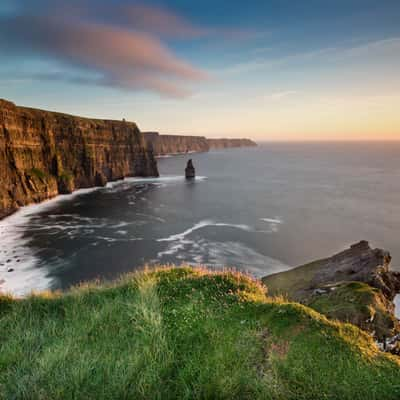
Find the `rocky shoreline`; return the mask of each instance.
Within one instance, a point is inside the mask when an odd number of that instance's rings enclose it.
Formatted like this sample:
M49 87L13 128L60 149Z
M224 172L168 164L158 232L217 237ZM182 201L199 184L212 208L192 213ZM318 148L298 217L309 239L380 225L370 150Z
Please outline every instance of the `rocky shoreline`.
M328 258L312 262L287 271L271 275L263 278L263 283L267 286L269 295L281 295L286 296L291 300L302 303L325 315L329 318L351 323L370 333L380 345L384 349L397 354L400 352L400 324L395 315L394 297L400 292L400 273L390 270L391 257L389 252L382 249L372 249L367 241L361 241L349 248Z

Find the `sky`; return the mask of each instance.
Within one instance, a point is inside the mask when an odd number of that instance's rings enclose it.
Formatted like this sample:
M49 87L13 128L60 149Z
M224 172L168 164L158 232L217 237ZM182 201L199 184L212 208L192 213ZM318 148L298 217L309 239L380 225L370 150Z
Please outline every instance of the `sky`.
M210 137L248 137L258 140L400 140L400 0L259 0L145 1L121 0L0 0L0 97L22 105L96 118L135 120L142 131L156 131L167 134L202 135Z

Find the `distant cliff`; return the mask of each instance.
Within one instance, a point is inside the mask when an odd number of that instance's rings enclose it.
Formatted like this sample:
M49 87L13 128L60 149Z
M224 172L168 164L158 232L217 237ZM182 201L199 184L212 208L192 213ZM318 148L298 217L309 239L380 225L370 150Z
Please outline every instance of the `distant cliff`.
M209 150L209 146L206 138L201 136L194 136L172 135L161 135L157 132L144 132L144 135L148 144L152 145L154 153L156 156L172 154L176 154L190 152L203 152Z
M104 186L107 182L130 176L158 176L157 165L151 149L136 125L130 122L90 119L16 106L12 103L0 99L0 218L11 213L21 206L51 198L61 193L69 193L76 189L97 186Z
M243 138L237 139L221 138L219 139L207 139L210 149L222 149L226 148L245 147L254 147L258 145L250 139Z
M148 143L153 146L154 154L158 156L163 155L184 153L191 152L205 152L211 149L216 149L238 147L243 147L256 146L258 145L249 139L208 139L202 136L165 135L162 135L157 132L144 132L144 135Z

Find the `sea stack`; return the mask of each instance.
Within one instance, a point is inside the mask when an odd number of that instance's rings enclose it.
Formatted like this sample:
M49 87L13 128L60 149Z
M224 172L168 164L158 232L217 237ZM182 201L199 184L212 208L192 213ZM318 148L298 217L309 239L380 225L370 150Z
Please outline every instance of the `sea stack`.
M195 178L195 169L192 162L192 159L190 159L187 163L187 165L185 169L185 175L186 179L191 179Z

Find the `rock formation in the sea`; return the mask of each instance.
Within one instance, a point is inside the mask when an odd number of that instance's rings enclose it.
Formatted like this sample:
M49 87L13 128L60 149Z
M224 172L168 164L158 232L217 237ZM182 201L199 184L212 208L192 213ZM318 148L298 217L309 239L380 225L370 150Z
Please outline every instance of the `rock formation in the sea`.
M223 149L227 148L244 147L254 147L258 145L253 141L249 139L243 138L238 139L228 138L222 138L218 139L207 139L210 149Z
M135 123L117 121L81 118L64 114L21 107L0 99L0 218L11 213L21 206L51 198L61 193L71 193L74 189L96 186L104 186L107 182L130 176L158 176L157 166L151 146L148 146L142 134Z
M187 179L191 179L195 178L195 168L194 168L192 160L190 159L187 163L187 165L185 169L185 178Z
M144 135L148 143L153 146L154 154L157 156L186 153L191 152L206 152L212 149L220 149L238 147L250 147L257 146L257 144L249 139L208 139L202 136L165 135L161 135L157 132L144 132Z
M334 319L352 323L373 334L378 340L382 341L399 333L400 329L398 321L395 317L393 300L396 294L400 292L400 273L389 270L391 256L387 251L380 249L372 249L366 241L361 241L348 249L328 258L312 262L288 271L268 276L262 279L271 295L284 295L292 300L301 302Z

